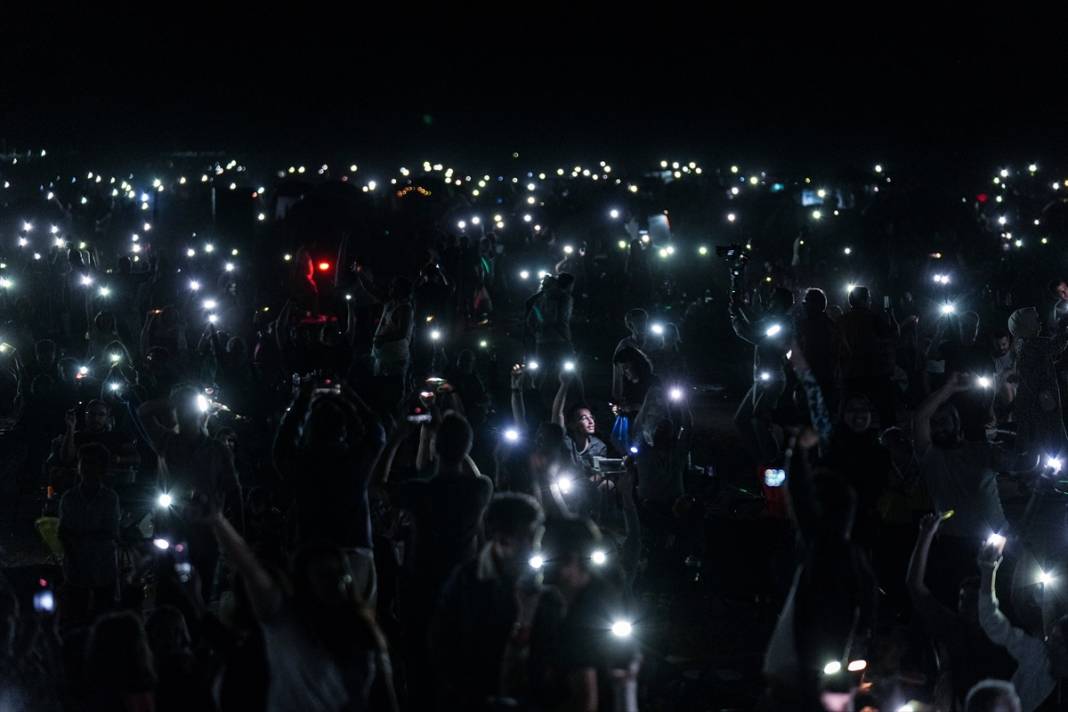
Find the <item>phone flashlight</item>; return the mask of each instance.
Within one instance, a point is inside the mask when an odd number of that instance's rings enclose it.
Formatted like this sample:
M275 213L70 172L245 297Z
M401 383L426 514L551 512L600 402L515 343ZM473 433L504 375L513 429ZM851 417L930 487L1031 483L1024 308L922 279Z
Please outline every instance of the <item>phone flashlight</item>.
M109 385L109 390L112 392L118 392L121 388L121 384L117 382L111 382Z
M509 428L504 431L504 437L507 442L514 443L518 442L519 438L519 434L518 430L513 428Z
M555 480L555 483L561 494L569 494L573 489L574 483L571 477L566 475L562 475Z
M999 550L1003 549L1007 541L1006 537L997 533L991 533L986 540L986 545L995 547Z
M981 376L976 379L977 386L983 389L988 389L992 387L992 381L989 377Z
M572 361L565 361L563 364L563 370L566 372L573 372L575 369L575 363Z
M433 341L437 341L441 339L441 334L440 330L435 329L430 332L430 339Z
M35 592L33 598L33 604L35 612L42 613L53 613L55 609L55 600L53 590L45 588Z
M654 323L650 325L650 330L654 335L661 336L664 334L664 328L662 324L658 322L654 322Z
M672 401L678 401L682 400L683 396L683 392L681 388L677 387L672 387L669 392L669 396Z
M591 553L590 559L592 563L598 566L604 565L607 561L607 557L606 553L602 550L596 550Z
M527 370L534 371L539 370L539 364L536 360L532 360L527 362L526 366Z
M545 564L545 560L543 556L539 555L533 555L528 561L528 565L533 569L537 570L542 568Z
M167 539L161 538L157 538L152 541L154 546L161 551L167 551L170 547L170 543Z
M940 311L942 315L950 315L955 313L955 305L951 303L947 303L940 306Z
M1051 456L1046 458L1046 467L1050 469L1055 473L1059 473L1063 467L1063 462L1060 457L1055 457Z
M212 299L205 299L202 304L203 309L208 310L212 310L216 309L217 304L216 300Z
M202 394L198 394L196 397L195 402L197 410L201 413L207 413L210 408L210 402L207 397Z
M769 468L764 471L764 482L766 487L773 488L781 487L784 483L786 479L786 472L782 469Z
M615 620L611 626L611 632L614 637L623 639L628 638L632 635L633 629L632 623L626 620Z
M173 499L171 495L167 493L161 493L157 498L157 504L159 508L167 508L171 506L173 502Z
M779 334L782 330L782 326L779 324L774 324L770 325L764 334L768 337L773 337Z

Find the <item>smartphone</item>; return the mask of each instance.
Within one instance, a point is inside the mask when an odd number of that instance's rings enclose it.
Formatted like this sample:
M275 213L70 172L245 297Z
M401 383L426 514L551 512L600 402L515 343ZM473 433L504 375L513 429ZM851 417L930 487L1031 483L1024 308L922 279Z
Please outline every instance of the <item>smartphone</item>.
M323 379L320 383L314 390L314 394L318 395L329 394L337 395L341 393L341 385L333 382L332 379Z
M886 309L890 309L891 305L891 301L889 296L884 296L883 299L883 308Z
M411 423L428 423L431 419L431 415L428 406L423 402L422 398L433 398L433 393L424 391L420 393L421 400L415 402L409 411L406 416L407 421Z
M776 488L781 487L784 483L787 475L783 469L778 469L770 468L765 470L764 477L764 485L770 488Z
M52 589L47 587L35 592L33 598L33 604L35 612L49 614L54 613L55 607L55 598Z

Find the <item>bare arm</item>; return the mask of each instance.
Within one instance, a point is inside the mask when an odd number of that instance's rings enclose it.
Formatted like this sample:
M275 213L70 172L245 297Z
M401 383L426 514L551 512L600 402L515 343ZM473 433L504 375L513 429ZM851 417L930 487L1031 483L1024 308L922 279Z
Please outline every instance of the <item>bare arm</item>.
M939 407L948 401L953 394L967 388L967 379L961 374L954 373L947 379L945 384L921 403L914 416L914 429L915 449L917 458L921 460L928 453L932 446L930 426L930 420Z
M925 583L925 579L929 553L933 540L942 521L942 516L937 513L926 515L921 522L919 534L910 558L906 580L909 595L915 609L927 620L937 620L951 613L937 601Z
M558 424L562 427L566 427L564 413L570 380L564 371L560 373L560 385L556 393L553 401L550 421L554 423Z
M282 603L282 593L265 568L259 563L251 549L243 538L222 514L216 511L210 519L210 523L227 561L242 575L253 610L261 621L267 620L277 613Z

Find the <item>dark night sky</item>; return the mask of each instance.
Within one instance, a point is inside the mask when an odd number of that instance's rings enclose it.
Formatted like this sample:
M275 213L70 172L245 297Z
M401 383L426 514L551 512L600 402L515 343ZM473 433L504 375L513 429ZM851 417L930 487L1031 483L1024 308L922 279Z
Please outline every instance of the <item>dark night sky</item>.
M329 34L302 28L287 34L233 31L210 24L179 27L160 20L148 31L87 32L77 27L19 27L5 47L0 110L0 135L11 148L39 145L94 154L219 149L298 157L343 153L371 160L400 157L409 160L430 151L444 159L478 153L498 159L514 150L556 158L652 158L667 154L774 162L819 159L863 162L891 155L948 166L1050 157L1068 145L1068 100L1060 89L1059 44L1038 43L1007 31L1008 40L995 39L997 16L981 16L983 31L921 23L907 36L877 22L853 33L826 26L819 32L793 29L788 33L716 25L719 36L703 29L684 35L652 28L635 17L632 25L590 26L568 21L555 36L535 28L518 29L521 19L458 33L386 23Z

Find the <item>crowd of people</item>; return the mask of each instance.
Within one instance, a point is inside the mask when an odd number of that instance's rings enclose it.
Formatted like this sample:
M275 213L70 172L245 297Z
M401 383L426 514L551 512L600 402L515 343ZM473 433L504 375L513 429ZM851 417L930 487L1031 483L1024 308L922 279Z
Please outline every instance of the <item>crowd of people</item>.
M749 566L770 572L775 556L791 563L758 592L773 603L761 683L748 702L762 709L1036 710L1057 708L1068 661L1068 610L1056 590L1064 519L1059 478L1067 452L1068 280L1051 282L1044 302L1020 308L996 255L986 263L917 253L881 255L863 263L878 280L839 285L858 265L829 264L840 244L814 245L810 227L776 243L710 248L657 232L662 218L628 214L571 241L525 214L519 235L504 229L514 216L454 222L463 206L449 205L432 218L410 218L409 244L374 244L353 230L293 243L265 239L229 249L200 238L192 248L147 221L128 243L81 235L70 212L35 249L41 224L21 223L0 267L0 442L13 531L32 518L52 564L0 588L4 614L0 692L6 710L632 710L670 705L671 691L653 687L644 668L668 657L649 645L650 631L671 626L650 613L649 601L692 579L695 567L717 577L706 534L708 479L760 493L762 523L790 522L794 540ZM697 386L714 382L740 397L733 424L745 454L708 453L701 435L718 427ZM557 188L554 200L579 212L582 198ZM838 193L820 197L828 211L855 205ZM142 220L135 205L108 214L108 221ZM634 185L643 200L692 201L694 193L650 196ZM303 197L277 224L307 219ZM685 250L696 262L672 272L672 256Z

